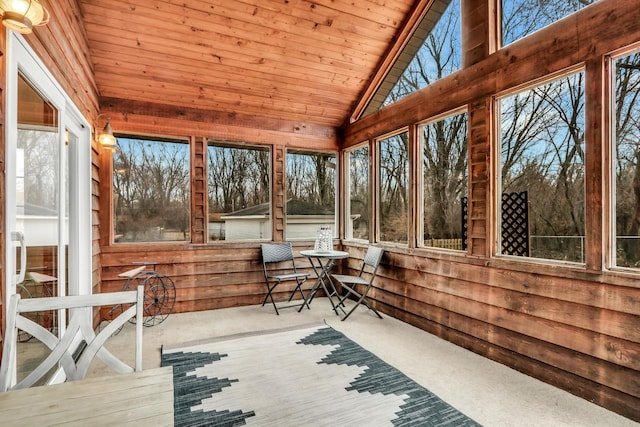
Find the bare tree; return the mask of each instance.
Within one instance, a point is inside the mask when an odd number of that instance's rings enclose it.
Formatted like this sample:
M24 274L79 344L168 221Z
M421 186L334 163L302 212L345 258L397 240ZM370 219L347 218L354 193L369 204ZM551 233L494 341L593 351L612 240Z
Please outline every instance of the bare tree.
M408 133L404 132L388 138L379 142L380 162L380 195L379 210L381 239L388 241L407 242L408 192L408 170L409 166Z
M114 167L113 182L116 201L116 234L122 235L124 240L138 241L143 240L181 240L187 237L189 225L189 178L188 145L181 143L119 138L118 149L114 154ZM180 232L183 238L167 237L163 234L170 230Z
M640 246L637 239L628 238L624 236L640 236L640 84L640 53L637 52L616 60L615 96L616 102L614 110L616 143L615 147L616 161L616 236L618 253L617 264L623 266L637 266L640 261Z
M269 202L269 154L267 150L250 147L237 147L221 144L213 144L208 147L208 166L209 174L208 178L209 206L211 212L228 213Z
M350 214L358 217L353 226L353 237L365 239L369 237L369 197L370 191L369 168L369 146L364 146L349 152L349 182L350 190L349 192Z
M467 194L467 114L458 114L422 127L423 148L424 210L425 214L424 229L425 237L440 239L461 238L461 198Z
M501 0L502 30L502 45L504 46L552 23L580 9L593 3L598 0L566 0L562 1L552 0Z
M288 152L287 157L287 199L302 201L316 213L335 209L335 187L336 159L335 154L314 152Z

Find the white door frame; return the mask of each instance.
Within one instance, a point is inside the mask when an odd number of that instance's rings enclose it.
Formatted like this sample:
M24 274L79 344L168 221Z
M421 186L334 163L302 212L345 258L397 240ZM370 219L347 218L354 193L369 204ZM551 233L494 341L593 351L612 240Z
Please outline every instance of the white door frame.
M42 62L21 35L6 29L7 51L6 65L5 166L6 181L4 190L6 199L5 212L6 223L5 240L7 264L5 270L5 311L7 306L8 296L16 292L15 273L17 268L15 257L16 244L11 235L15 226L16 208L15 182L16 178L15 155L17 136L17 84L19 71L58 109L59 115L58 133L61 148L65 142L65 130L68 129L78 137L77 142L69 145L68 158L64 158L64 150L60 150L60 159L61 171L68 160L69 176L69 219L68 224L69 254L69 293L83 295L92 294L91 219L91 134L89 124ZM63 275L58 279L59 295L64 295L65 268L57 269ZM64 242L66 238L65 231L66 221L62 220L59 229L60 237L59 242ZM59 334L64 332L64 316L60 316ZM65 203L60 203L63 219ZM59 257L58 263L64 263L64 257ZM62 187L59 194L65 194ZM65 185L62 179L60 186Z

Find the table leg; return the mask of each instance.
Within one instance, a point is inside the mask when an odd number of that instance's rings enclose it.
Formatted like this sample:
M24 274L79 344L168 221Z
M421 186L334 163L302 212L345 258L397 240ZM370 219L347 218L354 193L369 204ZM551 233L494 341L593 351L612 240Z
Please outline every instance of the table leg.
M339 316L338 309L339 308L345 313L340 304L336 305L333 300L334 296L339 297L334 284L330 277L330 271L334 264L333 260L329 259L324 265L321 259L317 257L318 266L315 265L313 258L309 258L312 267L317 278L316 283L310 292L307 300L307 304L310 304L313 299L320 288L322 288L329 299L335 314Z
M323 285L320 279L321 275L318 271L316 266L313 260L313 258L308 258L312 267L313 270L316 276L316 282L309 292L308 295L306 302L308 306L312 301L319 288ZM299 310L299 313L302 309L302 306Z

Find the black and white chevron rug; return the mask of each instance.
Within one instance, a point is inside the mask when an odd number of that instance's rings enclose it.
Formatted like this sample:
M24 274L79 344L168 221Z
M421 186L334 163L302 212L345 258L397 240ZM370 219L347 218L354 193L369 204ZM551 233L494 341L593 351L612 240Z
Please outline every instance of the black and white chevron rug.
M339 332L324 324L299 328L231 336L180 346L162 347L162 366L173 366L175 426L384 426L477 426L478 424L399 371Z

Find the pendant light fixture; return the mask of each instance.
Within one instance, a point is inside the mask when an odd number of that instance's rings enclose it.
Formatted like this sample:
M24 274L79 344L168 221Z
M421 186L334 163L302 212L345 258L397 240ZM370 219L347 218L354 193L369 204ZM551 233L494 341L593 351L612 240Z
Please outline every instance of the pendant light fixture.
M110 124L110 117L106 117L106 124L104 128L99 132L96 131L96 140L105 148L111 149L115 148L117 142L115 137L113 134L113 130ZM97 117L103 116L105 114L101 114Z
M45 25L49 20L49 12L36 0L0 0L0 10L2 13L2 24L6 27L10 29L23 34L27 34L31 33L34 26Z

